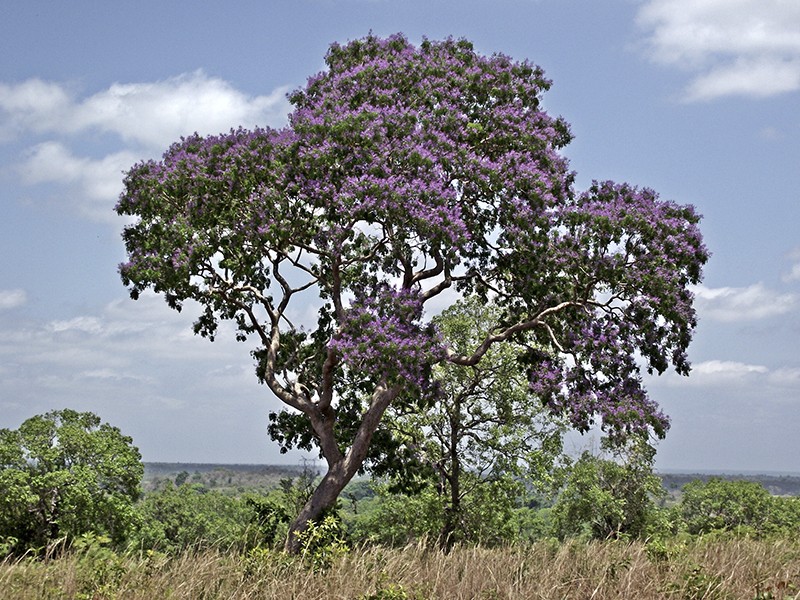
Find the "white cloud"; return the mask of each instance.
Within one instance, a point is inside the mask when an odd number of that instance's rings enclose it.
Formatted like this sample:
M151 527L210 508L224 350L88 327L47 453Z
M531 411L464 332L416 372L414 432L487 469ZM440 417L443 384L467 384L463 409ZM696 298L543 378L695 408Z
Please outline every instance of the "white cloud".
M798 247L789 254L789 260L794 263L790 269L791 270L782 277L783 281L786 282L800 281L800 247Z
M285 97L288 88L280 88L265 96L247 96L223 80L209 77L200 70L161 82L149 83L116 84L76 105L74 111L75 120L70 126L76 130L94 127L118 134L124 141L132 141L154 147L163 147L177 140L180 136L198 132L202 134L215 134L240 125L247 127L284 124L289 110L289 104Z
M753 393L756 389L764 392L768 388L797 388L800 383L800 369L790 367L772 368L766 365L745 363L740 361L713 359L693 364L689 378L672 373L663 377L652 377L648 384L652 386L665 385L669 387L682 387L726 389L731 393Z
M257 383L247 345L236 342L227 324L222 326L218 341L211 343L191 333L191 325L196 309L190 305L180 314L168 308L160 297L148 292L137 301L122 299L112 302L96 313L55 320L39 325L6 323L0 330L0 364L8 368L0 371L0 395L29 394L31 390L43 387L67 397L84 394L98 398L180 395L197 388L211 401L215 397L209 390L216 389L216 398L224 380L227 393L263 397L269 394Z
M780 293L767 289L761 282L747 287L739 288L731 287L711 288L701 285L693 287L697 309L701 317L723 322L746 321L757 320L785 314L795 309L798 305L798 296L790 293Z
M774 385L785 387L800 387L800 368L785 367L777 369L770 373L769 381Z
M765 374L769 371L766 366L749 364L733 361L711 360L694 365L692 371L693 375L705 377L724 378L728 379L733 378L737 379L754 374Z
M0 132L5 137L26 130L42 133L72 135L94 130L118 135L125 143L161 150L184 135L193 133L212 134L223 132L235 127L276 126L284 124L290 107L285 97L288 87L281 87L266 95L248 96L222 79L210 77L200 70L157 82L117 83L86 98L78 98L67 85L33 79L14 85L0 84L0 107L6 114L0 125Z
M75 331L92 334L102 333L103 327L99 318L82 316L68 320L54 321L49 324L52 331L57 333Z
M686 90L686 101L708 100L731 95L765 97L800 89L800 3L793 0L649 0L639 10L637 21L648 33L647 44L650 56L657 62L695 72L695 77Z
M21 289L14 289L12 290L0 290L0 310L16 308L25 304L27 300L27 295L25 291Z
M51 183L64 185L70 190L68 194L61 193L61 198L70 198L79 211L93 220L100 221L112 221L118 224L118 217L112 210L122 190L123 173L141 157L129 150L110 154L100 159L76 156L63 144L54 140L36 145L27 152L25 160L16 167L24 184L31 185Z
M706 74L696 78L687 88L687 100L707 100L726 95L744 95L756 98L762 98L800 89L800 60L789 61L768 59L740 59L731 64L717 67Z
M26 130L40 131L59 127L59 119L69 113L74 101L67 87L63 85L38 79L30 79L19 84L9 84L0 82L0 118L0 140L8 139Z

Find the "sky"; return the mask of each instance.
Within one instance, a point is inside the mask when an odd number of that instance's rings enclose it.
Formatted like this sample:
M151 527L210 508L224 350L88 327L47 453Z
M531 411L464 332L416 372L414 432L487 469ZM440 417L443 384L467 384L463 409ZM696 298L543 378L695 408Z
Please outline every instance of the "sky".
M256 379L247 346L222 335L213 344L191 333L192 314L174 312L155 294L132 302L116 270L125 257L120 234L126 222L113 212L126 170L141 159L156 158L183 135L220 133L238 126L283 126L290 108L285 95L324 68L323 58L330 43L401 32L416 44L423 39L466 38L483 54L499 52L540 65L554 84L544 98L545 109L570 121L575 139L564 151L577 174L577 188L608 179L654 188L665 199L694 204L704 216L701 227L712 256L695 294L700 322L689 355L694 367L690 378L669 374L647 380L651 395L672 418L672 430L658 446L658 470L800 472L800 3L792 0L295 0L218 2L146 0L106 3L77 0L61 3L31 0L4 4L0 20L0 256L0 402L0 427L16 428L28 417L64 407L94 412L132 437L147 462L297 463L301 454L282 455L266 435L267 415L280 405ZM592 440L576 437L575 448Z

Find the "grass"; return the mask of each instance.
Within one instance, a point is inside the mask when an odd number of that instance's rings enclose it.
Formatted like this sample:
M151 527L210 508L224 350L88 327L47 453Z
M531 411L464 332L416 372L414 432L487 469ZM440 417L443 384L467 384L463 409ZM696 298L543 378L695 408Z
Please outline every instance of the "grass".
M697 540L659 544L608 542L541 542L531 546L496 549L461 547L446 555L419 544L402 549L366 548L335 557L326 568L311 569L301 559L263 550L245 554L204 551L189 552L173 557L155 553L121 556L99 547L47 560L7 560L0 564L0 598L7 600L39 600L51 598L100 599L104 598L137 599L337 599L381 600L464 599L556 599L563 600L652 599L788 600L800 596L800 540L762 541L731 539L727 540Z

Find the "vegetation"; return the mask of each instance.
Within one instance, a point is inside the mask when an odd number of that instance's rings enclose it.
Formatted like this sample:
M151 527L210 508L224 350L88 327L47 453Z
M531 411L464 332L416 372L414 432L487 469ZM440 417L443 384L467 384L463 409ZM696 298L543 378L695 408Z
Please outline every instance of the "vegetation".
M92 545L57 560L36 561L24 559L0 562L0 589L4 600L25 600L118 598L149 600L154 598L224 600L284 600L288 598L368 600L548 599L573 600L702 600L790 600L798 595L800 584L800 542L796 538L776 541L739 540L691 540L668 545L663 552L642 541L565 542L561 544L544 541L528 546L490 548L457 546L449 553L433 552L422 543L398 549L371 547L336 556L325 571L309 569L303 559L278 552L243 552L212 550L188 552L173 556L155 553L111 555Z
M325 59L327 68L290 96L294 109L285 129L236 130L219 136L189 136L170 147L161 160L138 163L128 173L116 212L131 218L123 233L128 258L119 271L134 300L147 289L163 294L169 306L179 311L185 301L195 301L203 308L194 332L214 339L221 321L232 321L238 341L249 342L257 376L286 407L271 416L270 434L283 447L318 448L327 469L288 530L286 549L300 551L298 534L333 508L351 478L388 460L410 458L414 450L383 425L393 412L408 413L441 400L433 375L437 366L479 367L495 348L511 347L532 398L582 432L597 424L615 441L623 442L631 435L665 435L669 422L644 390L640 371L689 373L687 351L696 322L690 285L699 283L707 257L694 208L660 200L654 191L612 182L595 182L584 193L574 189L575 175L560 152L571 140L568 124L545 113L540 100L550 84L539 67L501 55L482 56L465 40L425 41L417 48L400 34L383 40L372 35L345 45L332 45ZM448 297L445 292L483 305L491 299L496 306L471 344L456 350L425 317L425 308ZM457 540L460 494L453 491L458 465L450 459L446 528ZM294 324L289 316L316 298L316 323Z
M462 506L463 539L440 550L446 497L428 482L413 494L398 492L384 481L356 480L347 489L342 503L298 534L300 550L295 556L279 550L291 519L313 494L318 475L307 466L269 487L277 472L243 466L241 473L261 473L253 488L234 494L221 467L204 467L208 486L182 467L150 469L150 490L135 503L129 495L125 510L109 521L107 494L86 484L91 478L60 474L56 481L76 481L76 490L59 489L76 514L58 524L61 535L38 546L6 533L0 538L0 592L4 600L52 598L284 598L288 597L374 599L494 598L623 598L788 600L800 596L800 498L773 496L758 482L715 479L687 483L678 502L664 506L664 493L652 471L652 447L637 442L603 457L584 454L570 467L552 499L531 491L512 478L476 479ZM133 476L136 490L143 470L130 440L92 414L63 411L29 419L18 432L2 431L4 456L19 456L10 450L22 446L31 458L35 447L43 458L5 463L0 480L13 492L8 482L51 480L46 473L75 470L82 475L91 456L97 482L115 471L105 463L126 453ZM5 525L28 510L39 520L38 504L27 504L28 494L3 494ZM82 530L69 529L80 514L99 517ZM125 528L110 529L108 523L125 522ZM226 467L232 481L237 469Z
M434 520L440 529L427 531L429 537L439 539L445 549L462 542L512 540L518 535L513 512L527 486L550 487L554 470L562 456L562 436L566 428L565 420L556 418L529 389L529 382L519 363L519 355L527 349L515 342L490 347L479 364L469 366L447 363L434 367L433 382L439 389L438 401L404 410L390 410L385 426L408 453L404 460L394 459L382 472L390 477L391 489L408 492L407 501L416 505L422 498L428 509L439 513ZM483 303L473 299L455 303L432 320L447 345L457 354L467 354L485 339L498 317L499 308L493 303ZM388 514L384 517L392 521L405 511L399 510L394 518Z
M104 423L94 414L65 409L29 418L16 430L0 429L0 550L4 546L14 552L39 551L58 540L68 545L84 534L102 535L117 543L124 542L134 526L134 503L139 497L143 467L138 449L116 428Z
M657 501L665 495L661 482L652 470L655 450L640 439L634 439L625 451L617 450L621 460L608 460L584 452L572 467L566 477L566 484L559 494L552 511L552 533L561 539L580 536L598 539L621 538L644 538L663 533L659 529L663 526L664 516L657 508Z

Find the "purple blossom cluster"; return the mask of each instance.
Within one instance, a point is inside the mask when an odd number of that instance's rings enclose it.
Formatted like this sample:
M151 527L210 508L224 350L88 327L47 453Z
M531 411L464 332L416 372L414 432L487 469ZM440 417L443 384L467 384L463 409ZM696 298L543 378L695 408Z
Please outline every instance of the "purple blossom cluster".
M575 429L584 432L595 424L595 419L599 418L602 429L607 432L612 442L623 442L630 434L645 435L651 430L662 438L669 427L669 420L649 397L643 386L634 355L635 348L631 344L632 337L627 324L605 317L586 322L584 326L568 335L564 352L556 356L540 355L529 372L531 390L555 413L565 414Z
M328 345L339 354L344 365L353 372L368 374L379 381L401 384L405 387L421 390L428 389L430 365L443 361L447 353L438 335L431 326L422 325L423 305L418 293L411 290L395 290L386 285L380 285L372 294L355 299L348 309L337 334Z

